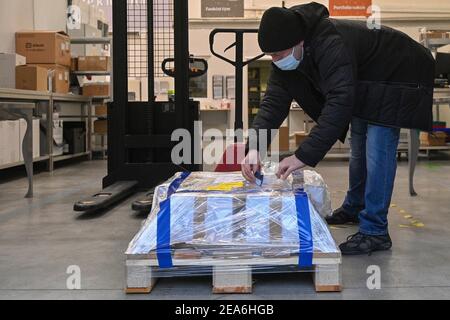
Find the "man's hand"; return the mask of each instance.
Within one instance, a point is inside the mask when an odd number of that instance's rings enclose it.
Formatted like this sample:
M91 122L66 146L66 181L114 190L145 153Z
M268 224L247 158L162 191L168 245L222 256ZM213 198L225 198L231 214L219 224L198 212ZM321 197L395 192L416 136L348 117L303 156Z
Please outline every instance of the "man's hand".
M261 171L262 166L261 165L261 161L259 152L256 150L250 150L246 158L245 158L241 164L242 166L242 173L245 179L250 182L252 183L256 183L256 180L255 173Z
M277 174L276 174L279 179L285 180L295 171L303 168L307 166L303 163L294 155L283 160L280 164Z

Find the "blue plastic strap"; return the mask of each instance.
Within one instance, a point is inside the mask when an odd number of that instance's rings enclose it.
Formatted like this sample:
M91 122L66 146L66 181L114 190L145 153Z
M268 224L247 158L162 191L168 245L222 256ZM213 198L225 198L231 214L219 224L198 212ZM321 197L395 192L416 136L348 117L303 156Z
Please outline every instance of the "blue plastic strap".
M312 231L310 213L309 202L307 194L299 191L295 193L299 236L299 266L302 268L309 268L313 266L313 246Z
M157 247L156 251L159 264L160 268L172 268L173 264L171 252L171 201L170 197L175 194L183 182L189 177L190 173L186 172L181 174L181 176L172 182L168 189L167 195L167 199L160 203L160 210L158 214L157 233Z

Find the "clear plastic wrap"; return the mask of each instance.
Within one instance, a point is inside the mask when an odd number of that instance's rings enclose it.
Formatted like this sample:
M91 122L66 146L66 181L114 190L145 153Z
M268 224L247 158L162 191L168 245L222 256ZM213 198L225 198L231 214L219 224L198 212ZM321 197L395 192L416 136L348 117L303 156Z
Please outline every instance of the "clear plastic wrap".
M161 268L161 276L183 276L210 273L207 267L223 264L232 265L252 265L254 269L263 272L270 272L277 267L277 273L283 268L289 271L297 271L309 267L315 257L335 256L339 255L339 251L321 215L328 215L331 211L331 204L328 190L320 175L311 171L305 171L303 175L303 188L297 184L293 191L293 179L286 181L278 180L273 173L265 172L264 182L261 187L245 181L240 173L218 173L196 172L190 174L180 173L155 189L154 206L149 217L144 223L140 231L131 242L126 253L128 257L154 259Z

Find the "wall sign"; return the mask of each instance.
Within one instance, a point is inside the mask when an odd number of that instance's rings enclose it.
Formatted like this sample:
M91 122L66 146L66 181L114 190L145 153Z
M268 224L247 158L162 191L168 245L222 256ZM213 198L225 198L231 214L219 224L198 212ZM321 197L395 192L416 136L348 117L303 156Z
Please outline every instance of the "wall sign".
M331 16L358 16L369 17L372 13L368 13L368 9L372 4L372 0L329 0L329 9Z
M202 0L202 17L208 18L217 17L239 17L244 18L244 0Z

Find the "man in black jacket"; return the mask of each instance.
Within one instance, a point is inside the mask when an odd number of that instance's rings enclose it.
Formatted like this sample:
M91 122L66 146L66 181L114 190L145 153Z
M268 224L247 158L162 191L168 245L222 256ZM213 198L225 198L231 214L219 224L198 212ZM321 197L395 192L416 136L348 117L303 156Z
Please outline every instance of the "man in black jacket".
M340 246L342 253L348 255L365 254L380 250L388 250L393 246L388 231L388 215L397 167L396 156L399 139L400 127L432 131L432 105L435 62L430 52L405 34L387 27L372 30L363 22L331 19L325 6L313 2L289 8L272 8L266 11L262 19L259 34L259 43L262 51L272 56L273 66L266 95L261 104L260 110L252 126L254 130L278 129L288 115L293 100L297 101L303 109L317 124L295 154L280 163L278 177L285 179L293 172L306 166L315 167L338 140L344 141L351 125L350 187L343 206L326 219L329 224L360 223L360 231ZM255 181L255 173L261 169L260 153L267 150L250 149L242 167L243 175L250 181Z

